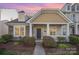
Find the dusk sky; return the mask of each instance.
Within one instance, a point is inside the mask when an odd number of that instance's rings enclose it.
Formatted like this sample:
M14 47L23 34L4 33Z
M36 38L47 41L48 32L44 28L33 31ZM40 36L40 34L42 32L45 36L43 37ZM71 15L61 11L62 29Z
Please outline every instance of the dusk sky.
M30 14L29 15L33 14L42 8L50 8L59 9L57 8L61 9L64 5L64 3L0 3L0 9L6 9L4 8L9 9L13 9L22 10L26 12L26 14ZM5 13L5 12L4 11L4 13ZM10 13L11 13L11 12L10 11ZM13 13L13 12L12 11L12 13ZM8 14L7 13L7 15L8 15ZM9 16L10 16L10 15L9 14Z

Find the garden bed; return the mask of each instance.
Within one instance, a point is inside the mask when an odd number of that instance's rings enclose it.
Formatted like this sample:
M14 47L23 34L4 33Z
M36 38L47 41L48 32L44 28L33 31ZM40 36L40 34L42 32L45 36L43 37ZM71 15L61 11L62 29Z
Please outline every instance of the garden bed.
M74 55L77 52L76 46L73 46L73 45L67 43L67 44L66 43L62 45L61 44L57 44L61 46L56 47L56 48L44 48L45 49L46 55ZM66 46L67 45L67 46Z
M29 46L25 46L21 44L14 44L14 42L9 42L5 44L0 44L0 49L5 49L3 50L7 53L4 53L4 55L11 54L9 53L16 55L32 55L34 50L34 47Z

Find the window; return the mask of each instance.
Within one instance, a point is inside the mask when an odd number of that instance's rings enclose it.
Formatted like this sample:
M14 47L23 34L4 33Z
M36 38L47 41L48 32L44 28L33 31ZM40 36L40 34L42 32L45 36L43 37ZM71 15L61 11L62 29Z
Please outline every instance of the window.
M63 35L66 35L66 31L67 33L66 29L66 25L63 25L62 27L63 31Z
M15 28L15 35L19 35L19 27L17 25Z
M52 26L54 27L51 27L50 31L50 35L56 35L57 31L57 27L56 26Z
M24 28L25 30L24 26L15 26L15 36L24 36L25 34L23 33L25 32Z
M24 35L24 27L20 27L20 35Z
M75 6L72 6L72 11L75 11Z
M77 5L77 10L79 10L79 5Z
M75 14L72 14L73 21L75 21Z
M70 10L70 5L68 5L67 8L67 10Z

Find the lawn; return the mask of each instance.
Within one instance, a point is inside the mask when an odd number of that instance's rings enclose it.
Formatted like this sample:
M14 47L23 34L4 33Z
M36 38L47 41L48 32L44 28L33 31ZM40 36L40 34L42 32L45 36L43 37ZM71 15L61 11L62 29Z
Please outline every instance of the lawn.
M0 52L1 50L0 55L32 55L34 50L34 47L22 45L23 44L15 44L15 42L11 42L4 44L0 44Z

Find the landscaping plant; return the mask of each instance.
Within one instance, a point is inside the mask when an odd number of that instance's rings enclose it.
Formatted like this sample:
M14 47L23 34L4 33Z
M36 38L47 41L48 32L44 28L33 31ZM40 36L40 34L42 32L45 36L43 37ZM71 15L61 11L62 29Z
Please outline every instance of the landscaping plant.
M44 36L43 39L43 46L46 47L53 48L51 47L56 47L57 45L56 41L51 37L48 36Z
M0 39L0 43L6 43L11 41L13 37L11 36L13 35L6 34L4 35L2 35Z
M35 46L35 38L33 37L24 37L22 40L23 44L27 46Z
M79 36L71 35L70 37L69 35L70 43L73 44L79 44Z
M65 39L67 38L63 37L56 37L58 38L58 42L65 42Z

